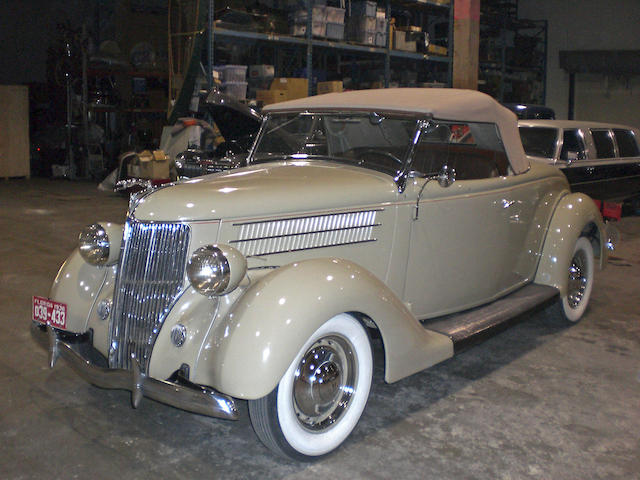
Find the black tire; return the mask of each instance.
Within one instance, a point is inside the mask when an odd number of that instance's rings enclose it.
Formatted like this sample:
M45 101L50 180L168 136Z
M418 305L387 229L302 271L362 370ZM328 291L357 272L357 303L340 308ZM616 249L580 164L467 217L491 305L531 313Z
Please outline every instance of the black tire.
M350 315L340 314L323 324L309 339L295 357L276 388L268 395L259 399L249 401L249 415L256 435L273 452L291 459L309 461L320 458L340 446L356 426L366 405L372 380L373 358L370 341L366 329Z
M545 312L548 319L557 322L562 322L570 324L574 324L581 320L588 306L592 290L594 280L595 262L593 248L589 239L585 237L580 237L577 241L575 245L572 257L567 267L568 281L567 293L563 295L553 304L548 307Z

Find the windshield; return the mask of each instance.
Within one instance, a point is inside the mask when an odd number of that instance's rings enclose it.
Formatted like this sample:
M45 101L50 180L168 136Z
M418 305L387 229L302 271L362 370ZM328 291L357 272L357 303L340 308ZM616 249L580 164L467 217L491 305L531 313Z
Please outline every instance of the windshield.
M556 128L541 127L530 127L520 126L519 130L524 150L527 155L548 158L553 158L556 146L558 131Z
M403 170L406 155L411 143L417 127L417 120L404 117L389 118L373 113L305 113L272 114L268 116L250 162L256 163L282 158L331 160L373 169L395 176Z

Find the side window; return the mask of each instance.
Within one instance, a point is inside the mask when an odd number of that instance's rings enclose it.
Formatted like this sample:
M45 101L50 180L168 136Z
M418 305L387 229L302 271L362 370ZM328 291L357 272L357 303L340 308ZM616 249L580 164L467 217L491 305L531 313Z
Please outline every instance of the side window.
M596 154L597 158L611 158L615 157L615 151L614 146L613 139L609 130L593 130L591 131L596 150Z
M414 153L413 164L413 170L425 176L437 174L445 164L456 170L456 179L463 180L482 179L506 175L508 171L508 161L495 124L439 122L432 122L427 129L422 132L419 142Z
M563 133L563 144L560 156L560 160L573 160L586 158L584 142L582 135L578 129L566 129ZM571 156L574 158L569 158Z
M633 132L629 130L619 129L614 129L613 131L618 147L620 157L636 157L640 156L640 154L636 138Z

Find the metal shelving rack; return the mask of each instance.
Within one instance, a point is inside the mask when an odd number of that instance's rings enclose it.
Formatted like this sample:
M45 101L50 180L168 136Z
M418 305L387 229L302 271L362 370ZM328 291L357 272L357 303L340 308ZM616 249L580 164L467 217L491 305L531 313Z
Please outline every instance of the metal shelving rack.
M385 0L386 17L390 19L392 4L418 10L417 14L421 19L425 7L440 8L448 18L448 47L447 56L440 56L392 49L390 44L391 40L388 34L385 47L378 47L349 43L345 41L337 41L314 38L312 34L312 12L313 4L312 0L307 0L307 22L306 35L302 37L297 37L285 34L275 33L267 33L239 30L234 30L216 27L212 17L215 10L214 0L209 0L208 75L211 80L214 61L214 47L216 41L259 42L266 42L276 47L280 46L292 46L298 48L306 48L306 77L309 78L313 71L313 61L315 53L320 49L338 54L362 55L382 59L384 63L384 87L388 88L391 81L391 60L395 59L447 65L447 86L452 86L453 42L453 0ZM308 94L313 95L312 84L310 80Z
M494 77L499 76L499 82L496 89L486 85L480 89L503 102L520 102L545 104L546 98L547 20L531 20L518 18L518 9L517 0L491 0L482 4L481 27L481 51L486 55L490 48L486 45L491 41L496 41L500 46L493 50L498 52L497 58L480 58L480 71L488 78L493 71ZM532 93L528 98L521 98L513 92L514 85L524 82L516 79L523 76L528 76L527 83L539 85L539 94ZM527 40L536 47L530 48L535 54L516 56L517 44L518 39ZM513 37L514 46L509 46L510 40L509 36ZM525 58L529 61L515 61L516 58ZM511 47L512 55L508 54ZM536 60L535 55L541 57Z

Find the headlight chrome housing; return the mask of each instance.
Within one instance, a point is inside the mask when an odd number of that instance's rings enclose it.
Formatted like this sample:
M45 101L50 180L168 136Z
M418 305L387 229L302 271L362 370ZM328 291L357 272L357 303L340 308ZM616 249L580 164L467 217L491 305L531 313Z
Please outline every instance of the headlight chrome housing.
M122 226L120 225L105 222L92 224L87 226L80 232L78 240L78 248L81 256L89 264L97 266L111 265L117 261L119 253L122 234Z
M187 276L194 289L203 295L210 297L227 294L236 288L245 275L247 266L245 257L235 248L225 245L206 245L194 251L187 265Z

